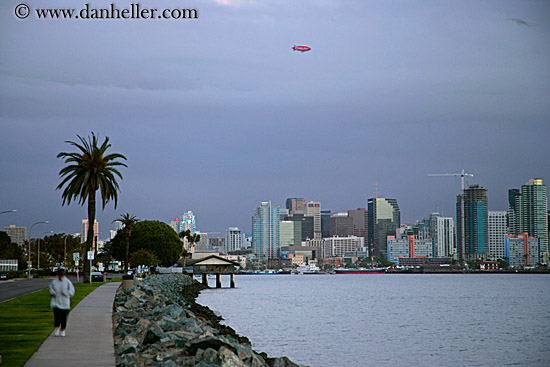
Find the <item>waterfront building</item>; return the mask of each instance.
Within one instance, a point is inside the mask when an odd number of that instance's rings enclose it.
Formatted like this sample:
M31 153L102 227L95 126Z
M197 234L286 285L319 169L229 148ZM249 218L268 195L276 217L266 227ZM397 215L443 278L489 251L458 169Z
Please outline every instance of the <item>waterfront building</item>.
M286 209L290 210L289 211L289 214L292 215L298 214L305 215L306 202L305 198L287 198L286 201Z
M497 260L498 259L504 259L504 240L507 233L507 211L489 211L488 213L489 245L487 255L487 259Z
M233 251L239 250L243 248L243 235L238 227L230 227L226 229L224 245L225 249L225 253L227 254Z
M355 236L332 236L334 237L325 238L323 241L323 245L322 250L324 258L329 257L341 257L347 252L354 252L363 247L364 247L364 238Z
M433 240L434 242L434 257L456 257L455 229L454 218L450 217L444 217L440 216L435 219L435 231Z
M505 240L504 258L509 266L515 268L519 267L534 266L540 263L540 238L529 236L527 232L517 235L506 235Z
M520 215L520 207L521 205L520 200L521 194L518 189L508 189L508 198L507 221L507 233L510 234L516 234L516 235L520 233L520 225L519 221Z
M317 239L322 239L321 222L321 203L319 202L309 201L306 206L306 216L313 217L313 237L311 238Z
M321 210L321 226L322 238L326 238L330 236L330 221L331 211L329 210Z
M464 189L464 195L457 195L457 222L458 251L459 259L464 259L467 261L472 261L486 257L488 249L488 208L487 189L476 185ZM461 226L463 220L464 224L464 243L461 235L462 231ZM464 217L462 220L462 204L464 212Z
M10 238L12 243L16 243L21 246L24 246L25 242L27 239L27 227L19 227L15 225L9 225L8 227L4 227L4 230Z
M301 230L301 223L297 221L288 221L284 220L280 222L280 242L281 246L301 246L301 239L302 235Z
M271 202L262 202L260 206L255 209L252 219L253 236L252 241L252 248L255 255L261 259L265 259L278 258L280 255L279 205L272 205Z
M364 208L359 208L355 210L348 210L348 216L353 219L353 235L359 237L368 238L368 211Z
M414 235L398 237L394 235L387 236L387 260L398 264L400 257L406 258L425 257L434 258L433 247L433 239L416 239Z
M352 217L349 217L347 212L340 212L336 213L332 213L330 219L330 236L349 236L354 235L354 222Z
M370 198L367 203L368 209L368 244L370 253L383 258L387 258L387 236L396 234L396 229L400 227L400 210L396 199L390 198Z
M95 252L98 250L98 244L99 228L99 224L97 220L95 220L94 223L94 236L93 240L92 249L91 250ZM82 219L82 221L81 242L84 243L87 241L87 238L89 226L89 220L87 219Z
M527 232L531 236L540 238L540 250L546 257L548 252L548 232L547 199L546 187L543 183L543 179L538 178L531 179L521 187L521 195L520 199L521 203L520 216L520 232Z

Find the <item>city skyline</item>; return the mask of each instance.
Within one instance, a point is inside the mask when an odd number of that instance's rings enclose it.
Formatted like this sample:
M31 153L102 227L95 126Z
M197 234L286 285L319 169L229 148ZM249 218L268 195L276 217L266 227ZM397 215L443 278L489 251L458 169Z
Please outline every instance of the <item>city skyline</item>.
M460 178L427 176L432 173L473 172L468 182L488 188L489 210L507 210L507 189L520 187L529 179L539 177L550 183L549 146L550 96L550 46L549 1L480 1L406 3L330 1L193 1L185 6L198 8L198 20L112 20L96 21L15 19L12 3L0 3L0 128L0 211L18 209L18 213L0 215L0 228L13 224L28 227L39 221L49 221L47 231L79 233L81 221L87 217L86 208L73 204L62 207L58 173L64 164L56 155L71 148L64 142L93 132L110 137L113 152L126 155L128 167L121 170L119 205L96 210L102 238L108 237L109 224L123 212L166 222L191 209L202 232L222 232L233 225L251 233L251 210L268 199L284 208L286 198L300 197L338 213L365 207L378 182L381 196L398 200L402 223L413 223L432 212L455 217L455 196L460 193ZM306 53L294 52L291 46L304 44L312 48ZM143 6L158 7L157 2L146 0ZM42 2L29 0L28 5L34 9ZM126 0L119 1L119 8L130 3ZM173 0L162 6L178 5Z

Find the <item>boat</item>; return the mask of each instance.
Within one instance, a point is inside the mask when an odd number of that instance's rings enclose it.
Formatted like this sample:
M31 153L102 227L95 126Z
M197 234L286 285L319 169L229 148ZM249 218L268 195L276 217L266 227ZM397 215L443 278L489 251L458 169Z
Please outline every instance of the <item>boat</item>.
M386 272L387 268L338 268L333 271L337 274L382 274Z
M306 275L307 274L319 274L321 269L317 266L312 264L308 264L310 265L301 266L297 268L297 271L302 274Z

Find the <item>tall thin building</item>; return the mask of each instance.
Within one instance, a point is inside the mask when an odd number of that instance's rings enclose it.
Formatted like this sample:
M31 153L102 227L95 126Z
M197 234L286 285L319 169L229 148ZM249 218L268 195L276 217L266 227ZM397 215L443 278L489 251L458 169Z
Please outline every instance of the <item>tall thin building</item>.
M321 203L319 202L309 201L306 206L306 216L313 217L313 223L314 239L322 239L321 216Z
M196 226L195 217L192 211L188 211L182 215L181 224L181 231L190 230L193 235L197 232Z
M264 260L268 259L279 258L280 254L280 250L279 209L279 205L272 205L271 202L262 202L260 206L255 209L252 219L252 227L253 231L252 248L255 255Z
M434 217L435 227L433 240L434 242L434 257L455 257L456 255L455 229L454 220L452 217L446 217L438 216Z
M242 233L238 227L231 227L226 230L224 247L225 245L225 253L227 254L232 251L239 250L243 247L242 237Z
M546 188L541 178L531 179L525 184L521 188L519 224L520 233L527 232L529 236L540 238L540 251L543 258L548 258L548 234L547 197Z
M368 236L368 211L364 208L359 208L355 210L348 210L348 216L353 218L354 235L358 237L362 237L366 239Z
M504 247L505 237L507 233L507 221L506 223L507 211L488 211L488 227L489 235L488 239L489 243L487 255L487 259L494 260L500 259L504 259Z
M457 195L457 215L458 229L457 234L461 233L462 221L464 224L464 244L460 234L458 237L458 243L459 259L464 259L467 261L471 261L482 258L485 258L488 250L488 208L487 189L483 188L478 185L474 185L464 190L464 195ZM462 210L461 205L463 205L464 215L462 219Z
M368 212L368 242L369 252L384 259L387 258L387 236L394 235L396 234L396 229L400 227L400 210L396 199L390 198L371 198L367 200Z
M322 210L321 213L321 224L322 238L326 238L330 237L330 224L331 210Z

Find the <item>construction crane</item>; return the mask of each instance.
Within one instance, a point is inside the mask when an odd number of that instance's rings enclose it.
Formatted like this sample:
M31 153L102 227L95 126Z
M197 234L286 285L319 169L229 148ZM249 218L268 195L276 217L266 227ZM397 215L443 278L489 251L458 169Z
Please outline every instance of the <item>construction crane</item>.
M465 171L463 168L462 171L459 173L454 173L434 174L428 174L428 176L448 176L461 177L461 194L464 194L465 184L464 186L465 181L464 177L467 176L473 177L474 175L469 173L465 173Z
M464 193L465 187L464 183L465 181L464 177L467 176L473 177L474 175L470 173L466 173L464 169L459 173L455 173L433 174L428 174L428 176L448 176L461 177L461 195L460 204L461 202L460 209L461 213L460 228L460 236L461 242L460 240L459 257L460 259L464 259L465 232L464 225Z

